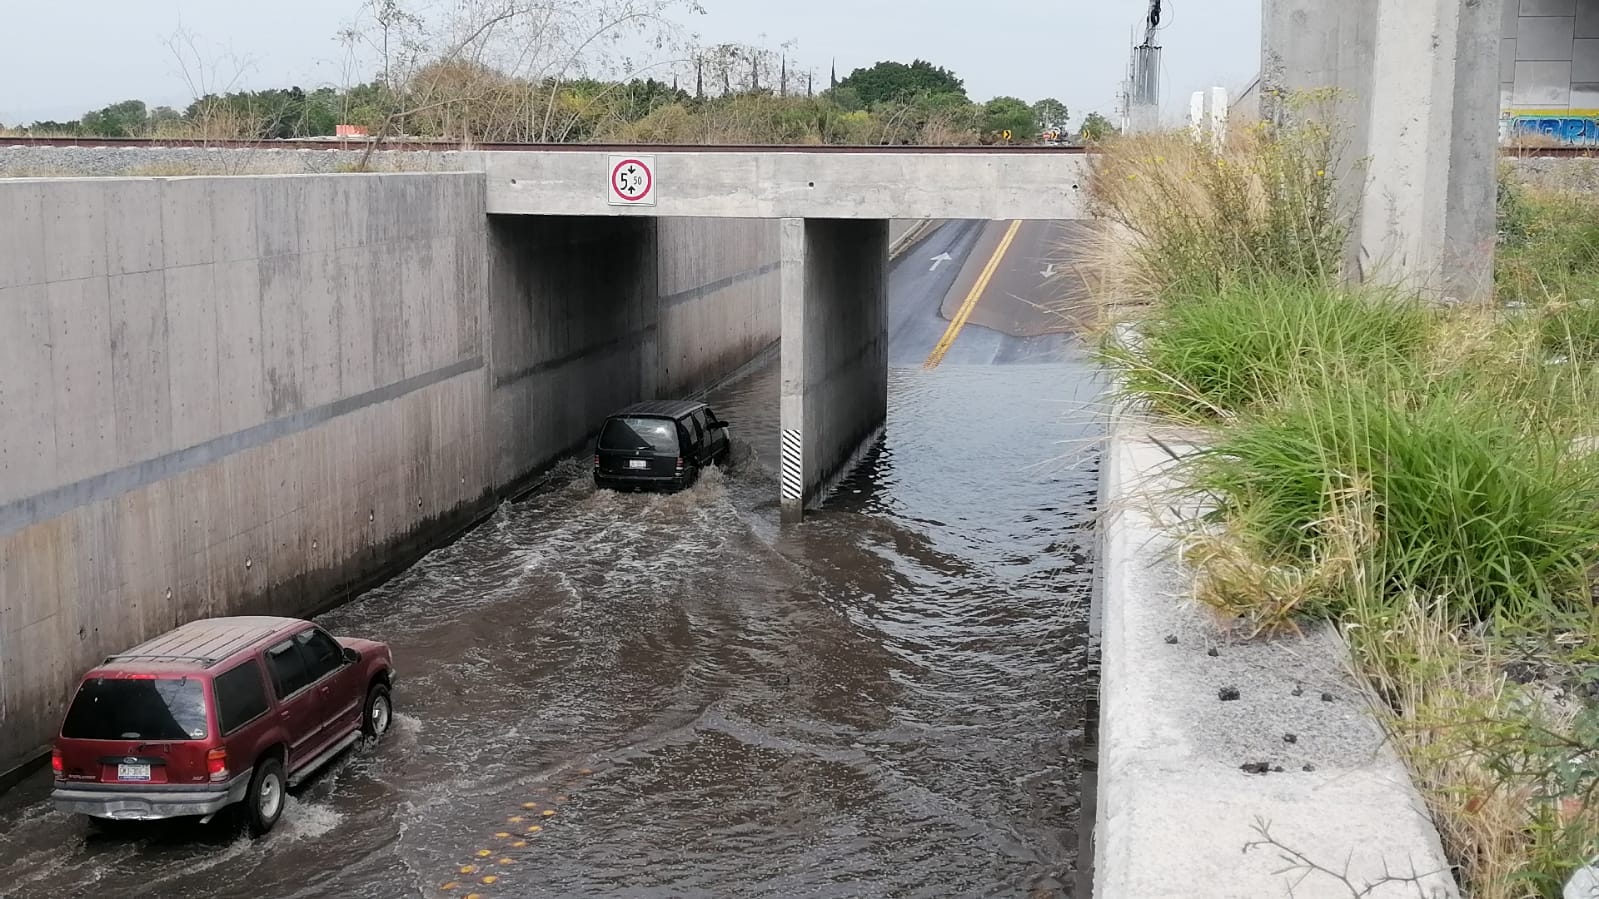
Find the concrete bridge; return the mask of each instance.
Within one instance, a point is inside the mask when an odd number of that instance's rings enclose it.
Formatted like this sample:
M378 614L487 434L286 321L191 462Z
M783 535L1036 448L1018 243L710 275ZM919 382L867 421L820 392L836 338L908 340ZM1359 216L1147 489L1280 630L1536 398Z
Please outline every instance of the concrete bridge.
M469 154L470 166L486 173L486 209L491 217L528 216L582 218L582 227L606 232L624 259L640 233L629 218L780 219L782 504L784 520L799 521L806 506L825 494L860 445L873 438L886 413L886 338L888 222L895 219L1085 219L1088 155L1052 149L718 148L574 147L547 151L487 151Z

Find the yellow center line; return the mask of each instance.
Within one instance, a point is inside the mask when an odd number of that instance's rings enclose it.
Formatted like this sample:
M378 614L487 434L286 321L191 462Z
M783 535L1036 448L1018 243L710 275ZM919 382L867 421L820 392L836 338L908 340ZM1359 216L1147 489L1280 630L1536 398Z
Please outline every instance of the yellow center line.
M1011 224L950 322L945 332L924 363L924 369L931 369L940 364L967 321L1017 234L1022 224L1022 220L1013 220Z

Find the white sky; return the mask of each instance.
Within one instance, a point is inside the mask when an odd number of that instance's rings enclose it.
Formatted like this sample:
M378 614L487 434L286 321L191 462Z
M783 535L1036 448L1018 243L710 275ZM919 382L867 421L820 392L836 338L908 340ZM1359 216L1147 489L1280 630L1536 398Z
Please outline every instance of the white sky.
M355 16L360 0L80 0L74 3L0 0L0 123L15 124L41 119L67 119L126 98L183 107L194 95L165 42L180 26L199 40L200 54L212 70L193 80L222 89L341 84L372 74L348 71L335 33ZM864 0L810 0L776 4L766 0L701 0L708 11L683 23L708 42L740 42L770 46L795 40L799 67L812 69L824 85L830 61L836 58L840 76L877 60L923 58L956 71L975 100L1008 93L1030 101L1051 95L1065 102L1075 120L1094 109L1114 118L1116 95L1127 64L1130 30L1142 22L1149 0ZM1261 0L1165 0L1163 107L1169 119L1186 114L1188 94L1216 83L1236 93L1258 71Z

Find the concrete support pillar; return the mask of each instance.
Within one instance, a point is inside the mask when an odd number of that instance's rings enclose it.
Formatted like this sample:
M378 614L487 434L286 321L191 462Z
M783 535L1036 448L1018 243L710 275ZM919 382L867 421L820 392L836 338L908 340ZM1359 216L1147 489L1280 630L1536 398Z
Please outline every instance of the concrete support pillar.
M1316 114L1336 120L1345 150L1336 170L1342 200L1356 215L1347 260L1351 279L1395 284L1442 299L1476 301L1491 298L1495 216L1500 21L1503 0L1263 0L1262 115L1269 121L1283 122L1297 114ZM1286 100L1294 92L1335 87L1339 100L1316 110L1289 110Z
M884 220L787 219L781 222L781 409L781 509L784 522L799 521L806 507L823 498L846 472L863 447L876 437L887 412L887 323L888 222Z

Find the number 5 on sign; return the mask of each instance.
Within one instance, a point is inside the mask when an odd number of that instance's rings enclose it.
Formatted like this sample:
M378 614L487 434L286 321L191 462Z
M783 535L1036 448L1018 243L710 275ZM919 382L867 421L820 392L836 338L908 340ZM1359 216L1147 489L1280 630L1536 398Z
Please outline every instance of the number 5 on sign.
M607 189L609 205L632 206L655 206L654 156L609 156L609 183Z

